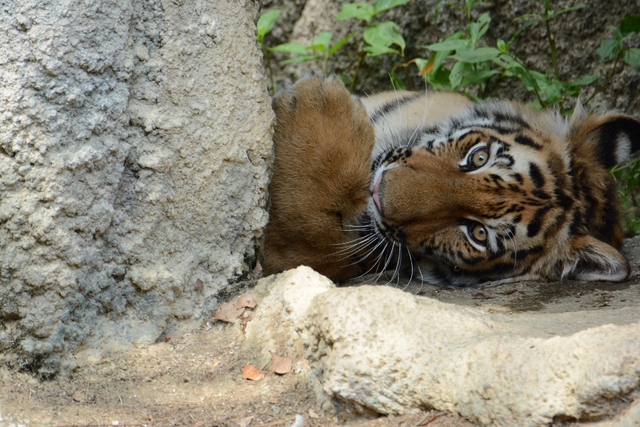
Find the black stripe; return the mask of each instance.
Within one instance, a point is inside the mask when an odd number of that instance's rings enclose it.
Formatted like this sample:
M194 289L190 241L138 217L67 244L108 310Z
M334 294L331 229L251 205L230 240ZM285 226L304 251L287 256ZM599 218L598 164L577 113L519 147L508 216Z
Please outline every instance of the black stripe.
M559 206L563 208L563 210L568 210L573 206L574 202L574 200L572 196L568 194L569 193L559 188L556 188L555 192L554 190L555 197L559 205Z
M513 275L514 268L514 264L509 262L496 262L493 266L486 268L477 270L473 270L463 269L462 272L467 274L470 276L481 277L485 276L490 277L496 277L496 274L497 273L501 273L497 275L499 277L508 277Z
M528 129L530 128L529 123L524 120L520 115L512 114L508 113L496 112L494 115L496 121L501 122L507 122L510 124L515 124L523 128Z
M547 200L551 199L551 196L547 193L545 191L538 189L536 189L531 192L532 196L536 197L539 199L543 200Z
M551 206L544 206L535 213L534 217L527 227L527 237L534 237L540 232L545 214L551 209Z
M512 253L512 258L515 260L519 260L521 261L528 257L528 256L538 254L542 252L543 252L544 248L543 246L536 246L531 248L524 250L517 251Z
M375 123L383 116L389 113L394 110L398 109L402 107L406 104L416 99L423 94L420 92L415 92L404 96L391 100L376 109L369 117L372 122Z
M529 163L529 174L534 184L537 188L542 188L545 184L545 180L543 175L541 171L538 166L533 163Z
M518 134L514 139L514 141L522 145L528 146L533 148L537 150L540 150L544 147L542 145L534 141L530 138L524 135Z
M616 159L615 154L618 143L618 139L622 136L628 138L631 143L630 151L633 153L640 150L640 122L630 117L622 116L604 123L599 129L599 148L597 152L600 161L605 167L610 168L619 163L627 159Z

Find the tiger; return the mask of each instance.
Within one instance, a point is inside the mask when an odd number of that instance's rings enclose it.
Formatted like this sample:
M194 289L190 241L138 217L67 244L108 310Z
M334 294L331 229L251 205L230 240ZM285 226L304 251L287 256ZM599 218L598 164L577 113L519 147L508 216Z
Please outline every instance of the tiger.
M272 102L275 115L273 175L269 187L270 196L269 221L264 232L264 274L272 274L305 264L339 284L368 273L392 272L394 276L411 270L412 277L437 286L464 287L521 280L543 280L624 281L631 267L620 251L623 240L617 188L609 168L630 158L640 147L640 121L620 113L590 114L578 103L569 119L554 111L542 111L508 100L473 101L460 94L433 91L415 92L395 90L361 98L349 92L338 77L312 73L279 91Z

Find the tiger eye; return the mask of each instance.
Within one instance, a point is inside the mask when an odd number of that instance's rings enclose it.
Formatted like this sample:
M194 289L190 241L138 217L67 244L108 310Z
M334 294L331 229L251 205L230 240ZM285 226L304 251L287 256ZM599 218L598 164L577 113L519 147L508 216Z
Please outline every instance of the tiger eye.
M472 226L471 231L472 236L476 242L481 243L482 243L486 242L488 235L486 228L481 224L477 223Z
M478 168L486 164L488 160L489 156L489 154L486 148L481 148L483 149L478 149L472 154L471 161L474 167Z

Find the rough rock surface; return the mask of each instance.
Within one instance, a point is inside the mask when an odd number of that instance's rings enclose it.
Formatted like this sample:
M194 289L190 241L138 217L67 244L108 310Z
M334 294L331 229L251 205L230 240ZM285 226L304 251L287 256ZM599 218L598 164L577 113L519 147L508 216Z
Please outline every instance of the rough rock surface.
M596 51L602 40L614 38L609 27L617 26L625 15L640 12L636 0L615 0L603 2L582 2L571 0L552 1L552 7L557 11L583 3L585 8L558 16L549 24L557 46L559 71L563 80L569 82L581 75L599 75L602 83L613 67L613 60L601 65ZM392 20L397 23L407 44L404 59L394 55L384 55L375 59L367 58L360 69L356 93L367 94L390 89L389 73L393 67L417 57L428 57L429 53L424 46L441 41L447 36L465 27L466 20L462 12L452 7L441 8L437 22L434 14L441 0L413 0L407 4L380 15L379 20ZM289 41L298 41L308 46L320 31L334 31L334 43L349 33L363 28L357 20L336 21L335 17L340 8L340 3L333 0L309 0L305 2L284 0L264 0L265 9L282 9L283 13L267 41L272 46ZM544 14L543 2L496 0L474 8L474 17L488 11L492 19L485 41L487 46L495 46L498 39L508 40L526 20L514 20L520 16L533 13ZM594 98L589 107L596 109L618 109L631 114L640 115L640 74L629 67L620 67L608 88ZM521 33L512 50L531 68L544 73L551 71L551 58L545 25L540 22ZM491 82L481 97L505 97L529 102L533 100L532 95L524 90L520 83L512 79ZM354 40L348 44L331 59L331 72L351 77L358 61L358 43ZM322 69L322 64L313 62L279 67L277 61L273 61L276 72L276 84L294 81L311 69ZM415 65L407 68L414 88L423 90L424 86L417 76ZM638 36L627 42L627 47L636 47L640 41ZM583 101L596 90L596 85L585 92ZM400 77L405 77L404 67L396 69ZM276 54L275 59L286 59L286 55ZM450 2L459 6L464 2Z
M559 420L601 421L621 416L605 425L633 425L640 394L640 312L636 307L597 308L570 313L534 312L501 312L493 308L456 305L414 295L386 286L335 287L305 266L266 280L256 289L266 293L252 322L246 326L249 343L260 342L266 352L276 342L287 342L287 346L306 356L312 380L317 381L320 397L334 404L341 411L399 414L430 408L455 412L481 426L543 426ZM638 283L633 283L633 293L638 294ZM637 404L629 409L629 401Z
M255 43L256 5L249 1L228 0L212 2L134 1L69 2L58 0L36 1L8 1L0 3L0 351L4 363L46 375L76 363L68 353L81 342L96 350L91 357L99 357L99 347L126 346L130 343L153 343L163 333L202 318L213 309L219 290L250 270L256 244L267 218L265 210L273 118L260 55Z

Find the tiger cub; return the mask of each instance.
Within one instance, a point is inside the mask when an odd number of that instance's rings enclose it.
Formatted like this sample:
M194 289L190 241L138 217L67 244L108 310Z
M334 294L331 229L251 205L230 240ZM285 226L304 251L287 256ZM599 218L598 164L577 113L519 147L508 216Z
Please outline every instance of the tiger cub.
M396 275L404 264L421 280L442 286L468 286L493 281L536 279L624 280L629 275L629 265L619 250L623 240L615 184L608 169L640 149L640 122L622 114L589 115L578 106L569 121L555 113L535 111L515 102L501 101L473 103L461 95L433 92L391 92L361 99L349 93L338 78L312 74L279 92L272 103L276 114L274 174L270 185L270 221L265 231L264 270L269 274L304 264L339 282L370 272L393 270Z

